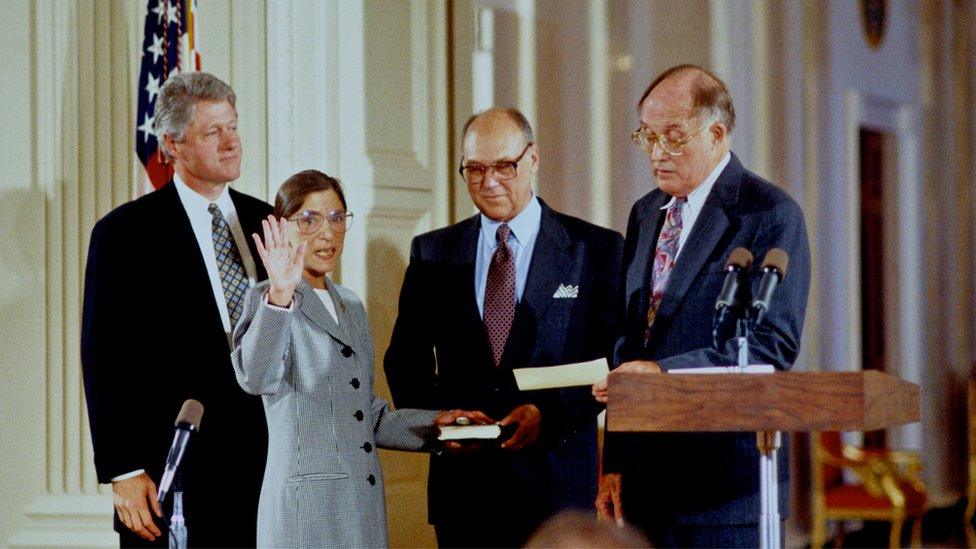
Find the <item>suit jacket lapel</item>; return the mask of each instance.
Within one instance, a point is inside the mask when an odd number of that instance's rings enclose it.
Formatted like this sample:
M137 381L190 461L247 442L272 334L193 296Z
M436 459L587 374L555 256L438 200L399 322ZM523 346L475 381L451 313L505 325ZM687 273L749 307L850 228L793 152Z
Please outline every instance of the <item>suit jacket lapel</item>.
M501 365L509 367L527 366L523 364L508 364L516 357L525 356L517 349L520 344L534 345L534 331L552 303L554 294L561 283L572 282L562 279L570 263L570 259L568 251L571 241L563 225L558 221L550 208L540 199L542 209L540 225L531 256L527 258L530 262L529 270L521 299L517 307L512 327L502 356Z
M651 271L658 238L658 230L665 212L660 208L669 201L671 197L661 191L658 197L649 204L649 210L643 223L641 223L634 254L635 258L630 264L627 275L627 295L631 296L635 288L639 295L641 318L646 319L648 310L651 284Z
M205 261L187 212L180 198L174 182L171 180L155 192L165 198L166 204L161 222L172 224L168 230L161 226L160 228L171 240L174 252L184 258L180 260L194 271L197 282L192 287L201 289L199 299L204 299L213 305L209 308L214 312L217 325L222 325L217 308L218 305L211 290L211 281Z
M542 213L539 230L530 259L530 266L522 298L516 310L515 322L517 323L522 319L536 322L543 317L553 300L553 296L561 283L573 281L561 280L570 262L568 251L571 241L564 227L555 217L551 209L540 199Z
M458 313L458 317L467 324L467 331L479 334L477 340L484 343L484 347L490 351L490 347L479 310L475 288L475 265L477 258L477 251L479 232L481 228L480 215L476 215L463 222L467 225L463 229L454 249L451 255L451 262L457 270L448 275L452 277L448 282L450 286L449 295L455 296Z
M263 218L255 211L251 208L246 200L240 198L244 195L233 189L229 189L231 198L234 203L237 210L239 221L252 258L256 269L256 280L261 281L267 279L267 274L260 256L257 251L256 246L251 235L255 233L263 236L263 229L261 223Z
M727 212L737 202L741 166L734 156L716 181L676 261L661 303L657 316L667 318L673 314L711 254L717 249L720 239L732 225L732 220Z
M298 306L303 314L316 325L327 332L330 336L343 345L351 346L351 340L345 329L349 322L346 312L347 308L335 289L330 289L329 295L333 300L339 320L338 325L312 287L303 279L296 290L299 300Z

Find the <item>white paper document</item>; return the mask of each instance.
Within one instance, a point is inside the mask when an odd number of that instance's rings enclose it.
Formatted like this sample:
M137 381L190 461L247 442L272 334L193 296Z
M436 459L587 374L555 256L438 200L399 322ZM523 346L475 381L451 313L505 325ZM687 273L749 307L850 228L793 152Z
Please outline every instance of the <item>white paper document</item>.
M605 378L609 371L608 363L605 357L587 362L555 366L523 368L513 370L518 387L521 391L591 385Z
M737 366L714 366L698 368L694 368L674 369L669 371L670 374L718 374L733 373L762 374L775 373L776 369L771 365L761 364L763 365L747 365L744 369Z

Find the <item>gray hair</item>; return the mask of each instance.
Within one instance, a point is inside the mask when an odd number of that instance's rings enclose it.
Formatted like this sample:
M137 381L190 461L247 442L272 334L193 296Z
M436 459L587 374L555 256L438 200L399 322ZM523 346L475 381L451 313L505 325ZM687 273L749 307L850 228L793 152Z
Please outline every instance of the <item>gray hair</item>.
M507 115L519 128L527 142L535 143L533 130L528 120L522 112L515 108L491 107L476 113L468 118L463 127L462 134L462 140L466 135L471 124L483 115L493 112L501 112Z
M212 74L201 72L185 72L171 75L160 89L156 105L154 127L158 141L167 159L172 158L163 143L163 136L168 135L179 141L185 139L185 132L193 118L196 103L203 101L219 102L226 100L236 109L236 94L230 86Z

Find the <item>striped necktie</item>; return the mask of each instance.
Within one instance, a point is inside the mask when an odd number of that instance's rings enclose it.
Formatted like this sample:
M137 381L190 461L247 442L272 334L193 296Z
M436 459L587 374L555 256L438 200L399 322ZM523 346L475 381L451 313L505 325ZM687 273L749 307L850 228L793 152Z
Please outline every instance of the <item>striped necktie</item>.
M212 235L217 264L232 329L233 329L241 315L243 307L243 297L248 288L249 283L241 255L231 234L230 227L216 204L210 204L208 210L212 216Z

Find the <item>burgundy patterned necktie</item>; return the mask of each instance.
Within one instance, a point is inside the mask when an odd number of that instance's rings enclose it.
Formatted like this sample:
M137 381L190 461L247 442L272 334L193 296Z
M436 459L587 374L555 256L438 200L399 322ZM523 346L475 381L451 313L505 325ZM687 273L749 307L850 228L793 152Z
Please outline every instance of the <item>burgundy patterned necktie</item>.
M504 222L498 228L496 234L497 245L490 262L484 299L484 322L492 351L495 365L498 366L514 319L516 303L515 278L515 263L513 252L506 242L512 229Z
M653 325L678 252L680 235L682 230L682 220L681 215L682 205L686 202L687 198L677 198L667 211L665 220L657 244L654 257L652 276L652 288L647 317L647 329L645 333L645 343L649 339L650 330Z

